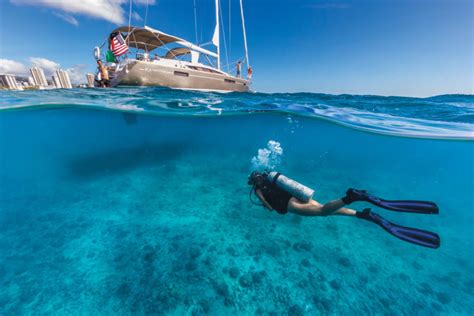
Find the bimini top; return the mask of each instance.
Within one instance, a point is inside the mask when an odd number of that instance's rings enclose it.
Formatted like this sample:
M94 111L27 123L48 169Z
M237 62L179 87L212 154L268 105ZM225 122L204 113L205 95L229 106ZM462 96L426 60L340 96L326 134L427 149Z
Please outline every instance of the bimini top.
M168 51L165 57L165 58L169 59L173 59L176 57L183 55L190 54L191 52L192 51L188 48L184 47L176 47L178 48L174 48Z
M209 51L176 36L170 35L155 29L148 27L122 26L111 32L120 32L127 33L125 40L129 46L149 52L157 48L170 43L175 43L201 53L217 58L217 54L213 52Z
M180 41L181 39L175 36L169 35L157 30L148 29L147 27L144 28L140 27L128 26L124 26L116 29L111 33L118 32L122 32L126 33L126 41L129 46L134 48L146 50L150 51L156 48L169 43Z

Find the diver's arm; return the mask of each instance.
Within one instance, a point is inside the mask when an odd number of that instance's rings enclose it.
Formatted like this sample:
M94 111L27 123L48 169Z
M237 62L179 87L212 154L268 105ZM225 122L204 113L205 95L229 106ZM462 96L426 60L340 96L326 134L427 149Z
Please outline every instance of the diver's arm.
M265 208L267 208L269 210L273 210L273 209L270 204L266 201L263 195L261 190L260 189L256 189L255 191L257 196L262 202Z

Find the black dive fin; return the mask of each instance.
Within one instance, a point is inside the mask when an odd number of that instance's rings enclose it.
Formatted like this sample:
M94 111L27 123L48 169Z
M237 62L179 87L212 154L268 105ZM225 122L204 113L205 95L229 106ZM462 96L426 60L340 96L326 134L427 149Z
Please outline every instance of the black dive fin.
M417 213L430 214L438 214L439 210L438 206L433 202L427 201L405 200L385 200L372 195L362 190L350 189L346 192L347 198L350 202L357 201L366 201L372 204L380 207L385 209L400 212Z
M395 224L390 222L379 215L375 213L370 211L370 209L364 209L363 212L358 212L356 216L363 219L370 221L377 224L394 236L405 241L422 246L432 248L438 248L440 245L440 239L438 234L431 232L414 228L406 227Z

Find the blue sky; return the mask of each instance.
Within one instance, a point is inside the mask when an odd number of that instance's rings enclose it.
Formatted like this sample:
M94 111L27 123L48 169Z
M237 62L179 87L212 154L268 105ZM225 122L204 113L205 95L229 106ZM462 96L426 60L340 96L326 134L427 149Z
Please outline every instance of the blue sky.
M449 93L474 93L474 0L387 0L383 1L275 0L244 0L250 58L254 73L254 90L269 92L290 92L303 91L333 93L426 96ZM74 0L66 1L44 0L0 0L0 72L23 72L33 64L40 65L48 71L60 66L69 70L76 81L84 77L85 72L94 71L93 47L102 43L110 31L118 25L128 24L128 0ZM149 1L147 25L195 42L193 0L133 0L133 25L144 25L146 1ZM197 0L198 40L201 44L212 39L214 19L213 0ZM234 61L243 56L243 49L238 0L231 0L231 44L228 50L229 60ZM229 0L221 0L227 42L229 46ZM227 60L223 54L223 64Z

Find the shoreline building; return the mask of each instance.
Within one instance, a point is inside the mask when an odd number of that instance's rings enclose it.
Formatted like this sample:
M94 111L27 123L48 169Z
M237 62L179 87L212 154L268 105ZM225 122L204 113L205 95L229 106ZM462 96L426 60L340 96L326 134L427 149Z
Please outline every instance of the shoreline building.
M23 86L19 85L14 75L6 74L0 74L0 85L1 85L6 88L12 90L23 90Z
M52 81L55 88L62 88L61 85L61 84L57 76L55 75L52 76Z
M43 69L36 67L31 67L30 70L34 82L36 86L41 87L47 87L48 85Z
M27 80L28 80L29 87L30 86L34 86L35 84L34 80L32 76L29 76Z
M60 83L60 87L69 89L73 87L72 86L69 76L68 72L64 70L60 69L59 68L56 72L56 76L58 79Z
M95 77L93 73L87 73L86 76L89 89L90 88L94 87L94 83Z

